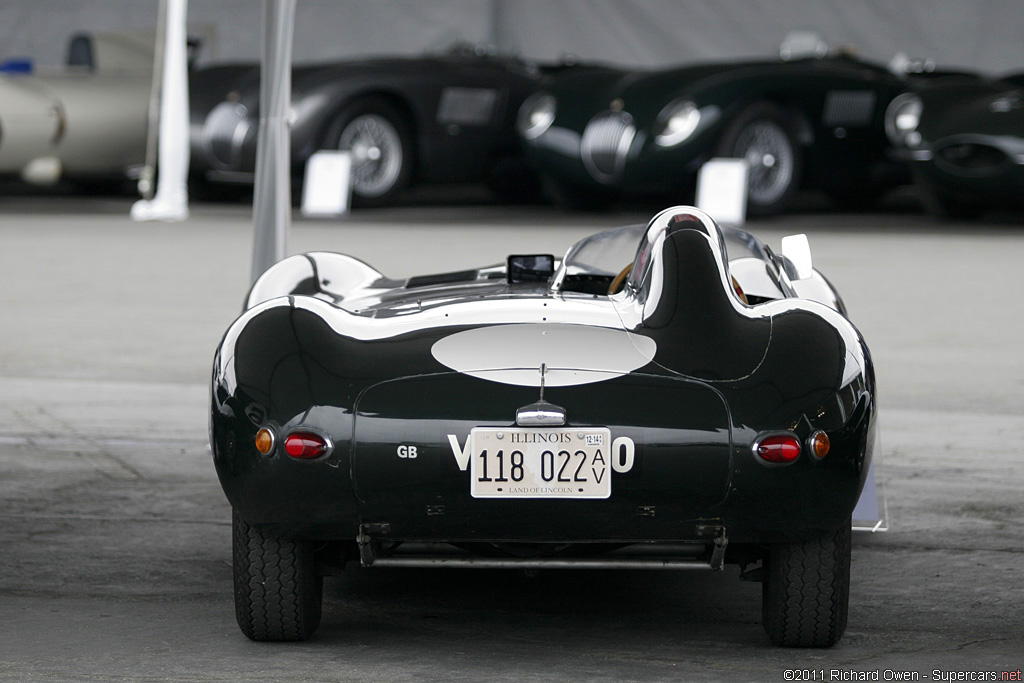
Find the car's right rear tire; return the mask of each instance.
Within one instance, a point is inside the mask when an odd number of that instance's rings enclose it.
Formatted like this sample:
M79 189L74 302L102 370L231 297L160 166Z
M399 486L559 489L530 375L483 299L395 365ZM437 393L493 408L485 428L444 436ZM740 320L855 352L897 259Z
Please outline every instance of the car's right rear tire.
M313 549L311 542L267 535L258 528L250 525L235 512L233 516L233 565L236 618L241 629L248 638L257 641L300 641L309 638L318 626L321 616L322 594L322 577L317 576Z
M766 560L766 571L762 588L763 626L773 644L788 647L830 647L840 640L846 628L849 599L849 584L851 557L851 524L847 522L835 531L798 543L780 543L771 545Z

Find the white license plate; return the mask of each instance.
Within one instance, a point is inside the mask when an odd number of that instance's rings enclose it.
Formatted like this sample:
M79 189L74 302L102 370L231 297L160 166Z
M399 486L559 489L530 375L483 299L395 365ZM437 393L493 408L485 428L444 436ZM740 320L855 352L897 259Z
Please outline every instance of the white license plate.
M562 498L605 499L611 494L610 432L608 428L476 428L472 430L471 495L476 498Z

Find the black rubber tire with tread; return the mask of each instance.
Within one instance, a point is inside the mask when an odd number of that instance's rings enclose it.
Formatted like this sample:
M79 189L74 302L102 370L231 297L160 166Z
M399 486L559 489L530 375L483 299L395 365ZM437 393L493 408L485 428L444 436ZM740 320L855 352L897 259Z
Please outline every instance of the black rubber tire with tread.
M840 640L846 628L848 611L851 555L851 526L848 522L835 531L804 542L772 544L766 559L766 572L762 588L762 604L763 626L773 644L788 647L830 647Z
M313 549L310 542L264 535L258 528L252 526L233 513L233 565L236 618L241 629L248 638L257 641L300 641L310 637L317 627L321 617L322 593L322 578L316 575Z
M781 213L799 187L802 167L801 151L796 142L797 137L792 124L784 109L777 104L767 101L758 101L744 108L724 129L715 148L715 156L726 158L743 158L742 153L737 157L736 145L747 128L763 121L777 126L785 135L792 152L793 168L789 184L777 199L769 203L760 203L751 200L748 193L747 216L767 216Z
M390 206L396 203L399 196L411 181L414 161L413 134L406 115L394 104L385 97L370 95L361 98L347 105L337 114L326 134L323 145L327 149L337 149L343 132L348 124L358 117L366 115L375 115L387 120L396 131L401 141L402 155L402 164L397 178L389 189L382 194L371 196L362 196L353 188L352 200L353 206L364 207Z

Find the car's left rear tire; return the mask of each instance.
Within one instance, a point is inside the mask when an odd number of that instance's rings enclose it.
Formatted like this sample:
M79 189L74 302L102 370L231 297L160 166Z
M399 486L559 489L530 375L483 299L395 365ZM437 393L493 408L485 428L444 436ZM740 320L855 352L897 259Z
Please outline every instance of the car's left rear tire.
M766 570L762 587L763 626L773 644L788 647L830 647L840 640L846 628L848 611L851 555L851 525L848 521L835 531L799 543L780 543L771 545L766 558Z
M235 512L233 516L233 559L234 591L237 622L245 635L254 641L300 641L309 638L318 626L321 616L322 594L322 577L317 576L313 548L311 542L263 534L262 530L247 523Z

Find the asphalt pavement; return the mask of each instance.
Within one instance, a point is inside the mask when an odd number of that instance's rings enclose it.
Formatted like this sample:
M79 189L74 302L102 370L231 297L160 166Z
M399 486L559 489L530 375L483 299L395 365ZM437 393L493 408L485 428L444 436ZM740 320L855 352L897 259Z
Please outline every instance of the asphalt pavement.
M532 578L513 571L352 569L325 582L325 615L314 640L294 645L249 642L234 624L230 560L230 510L220 490L207 445L207 380L217 342L240 308L249 283L251 215L242 205L199 204L183 224L132 223L127 200L115 198L0 198L0 681L657 681L914 680L1021 680L1024 655L1024 323L1015 296L1023 291L1024 227L1019 216L968 224L940 222L914 211L830 215L808 212L747 225L776 247L784 233L807 232L817 266L835 283L873 351L880 390L881 454L877 473L887 501L889 532L854 535L850 620L841 644L821 652L772 648L760 628L760 586L738 581L735 566L718 573L551 571ZM486 265L523 250L560 253L576 239L604 227L645 221L654 211L628 207L609 214L572 214L549 208L427 204L355 214L343 220L293 219L289 251L334 250L353 254L393 277Z

